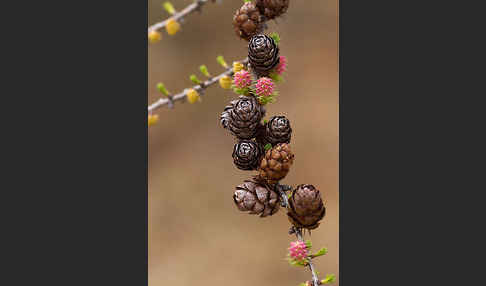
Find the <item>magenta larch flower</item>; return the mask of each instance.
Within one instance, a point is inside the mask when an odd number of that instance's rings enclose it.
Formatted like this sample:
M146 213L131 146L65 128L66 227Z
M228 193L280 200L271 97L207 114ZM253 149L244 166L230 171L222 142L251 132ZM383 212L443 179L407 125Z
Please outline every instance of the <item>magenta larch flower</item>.
M282 75L287 69L287 61L285 56L280 56L280 60L279 63L275 69L275 71L278 75Z
M300 241L290 242L290 246L291 245L288 249L290 258L300 261L301 261L307 258L308 254L308 250L306 245L304 242Z
M242 88L240 89L246 88L250 86L252 82L252 78L251 74L247 71L246 70L242 70L234 74L234 85L238 88Z
M273 94L274 88L275 86L273 82L270 78L264 77L263 77L259 79L255 85L255 92L257 96L269 96Z

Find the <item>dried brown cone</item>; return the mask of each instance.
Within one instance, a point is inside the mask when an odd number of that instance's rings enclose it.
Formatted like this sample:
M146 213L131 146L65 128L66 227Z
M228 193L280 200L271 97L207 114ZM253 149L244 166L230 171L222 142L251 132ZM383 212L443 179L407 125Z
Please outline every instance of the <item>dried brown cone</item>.
M226 106L221 115L220 120L223 128L228 129L232 134L240 139L251 139L255 137L262 118L265 114L265 109L260 105L255 97L250 95L251 96L240 96L239 99L231 101L230 105Z
M317 228L319 225L319 221L325 216L325 208L319 191L312 185L303 184L298 186L295 190L293 190L289 199L288 218L291 223L298 228L313 229Z
M254 73L259 77L266 76L278 65L280 61L279 50L278 46L272 38L263 34L259 34L253 37L252 37L248 45L248 54L249 66Z
M279 210L280 204L280 197L274 190L272 186L265 184L254 179L244 180L244 183L236 187L236 189L233 198L236 205L240 211L247 211L251 214L260 214L260 217L264 217L275 214Z
M263 14L266 18L270 20L280 16L286 12L289 6L289 0L256 0L255 3L256 5L259 9L261 14Z
M280 143L290 143L292 131L292 129L290 125L290 121L284 116L272 116L268 122L261 126L257 136L257 140L264 146L269 143L272 145L276 145Z
M293 164L294 156L290 149L290 145L285 143L280 143L268 150L266 152L260 164L259 171L258 169L260 178L266 180L268 184L275 184L286 176L289 171L291 165Z
M241 38L249 41L251 37L263 31L264 23L263 18L259 10L254 3L250 2L246 2L242 7L235 12L233 19L233 24L236 35Z
M235 144L232 155L234 162L238 169L245 170L256 170L259 165L264 152L263 146L256 142L249 140L242 140Z

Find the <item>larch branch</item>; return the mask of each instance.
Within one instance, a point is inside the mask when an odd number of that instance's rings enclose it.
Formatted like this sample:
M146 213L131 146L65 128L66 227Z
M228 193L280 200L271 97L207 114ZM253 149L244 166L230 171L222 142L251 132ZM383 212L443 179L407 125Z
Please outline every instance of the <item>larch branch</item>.
M150 113L154 110L163 106L166 105L172 106L174 102L178 101L182 101L186 99L187 95L188 87L185 90L179 93L174 95L170 95L167 97L161 98L153 103L148 107L148 112ZM200 84L191 87L196 91L202 96L205 89L219 81L219 79L225 76L233 76L233 68L230 66L222 73L216 76L212 77ZM248 57L240 62L244 65L246 65L248 61Z
M181 20L186 16L192 13L197 11L201 11L201 7L205 5L206 3L210 1L211 0L196 0L195 2L189 5L179 12L177 12L173 15L167 19L161 22L152 25L148 27L148 32L164 28L167 24L170 19L173 19L179 22Z

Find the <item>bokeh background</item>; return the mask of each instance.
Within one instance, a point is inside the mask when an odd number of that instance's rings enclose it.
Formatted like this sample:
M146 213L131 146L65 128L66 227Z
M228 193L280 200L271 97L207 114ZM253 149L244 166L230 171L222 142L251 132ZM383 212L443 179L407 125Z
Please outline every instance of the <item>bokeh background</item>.
M287 234L290 225L283 210L271 217L261 218L240 212L234 206L232 198L234 187L254 173L237 170L233 165L231 154L235 142L232 136L220 126L219 117L225 105L237 95L214 85L208 89L201 102L196 104L176 103L175 109L170 110L165 107L157 111L161 120L148 130L148 208L149 286L176 285L265 285L283 285L296 286L312 277L307 269L290 266L285 260L288 245L295 237ZM267 106L267 117L282 114L289 118L293 129L292 148L295 154L294 165L283 183L293 185L304 183L313 184L321 190L327 209L327 213L319 228L312 232L311 239L315 247L327 247L329 252L315 261L322 278L330 272L337 275L335 286L339 284L339 236L338 171L339 167L338 98L338 0L292 0L287 14L276 22L269 22L267 33L279 32L281 53L288 58L288 71L285 75L285 82L279 84L277 102ZM191 73L199 74L198 66L205 63L213 75L223 71L214 58L222 54L228 63L245 58L247 51L247 42L236 37L231 23L233 14L242 4L241 0L225 0L220 4L207 3L200 14L192 14L187 17L180 32L171 37L163 30L161 42L148 46L148 103L154 102L160 95L156 88L156 82L163 82L171 92L178 92L192 85L188 78ZM162 8L163 0L149 0L148 5L149 26L165 19L169 16ZM176 9L181 9L193 1L172 0Z

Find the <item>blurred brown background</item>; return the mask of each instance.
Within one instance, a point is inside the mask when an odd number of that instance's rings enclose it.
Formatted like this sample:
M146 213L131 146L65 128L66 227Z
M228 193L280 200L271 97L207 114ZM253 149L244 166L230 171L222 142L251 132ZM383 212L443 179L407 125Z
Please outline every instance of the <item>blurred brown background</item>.
M295 237L287 234L290 225L283 210L271 217L261 218L240 212L234 206L232 198L234 187L254 173L238 170L234 167L231 156L234 138L220 126L219 116L226 104L237 95L214 85L208 89L200 104L176 103L175 109L170 110L165 107L156 111L160 117L159 123L149 129L148 179L149 233L149 282L150 286L175 285L261 285L284 285L295 286L311 278L309 270L290 266L285 260L286 249ZM330 272L338 276L335 285L339 285L338 157L338 0L291 1L287 14L276 23L270 21L267 33L278 32L281 38L281 54L288 58L288 68L284 82L278 85L279 95L276 103L267 106L267 118L281 113L289 118L293 129L292 146L296 158L293 167L283 183L293 185L311 183L321 190L327 207L327 213L319 228L312 232L311 239L315 247L327 247L330 253L317 259L316 264L322 278ZM202 14L192 14L186 18L181 30L173 37L162 31L162 42L148 46L148 103L154 102L159 96L155 86L158 81L164 82L169 91L176 93L192 85L188 78L192 72L203 78L198 71L199 64L207 64L210 73L217 74L223 71L214 58L221 53L228 63L245 58L247 51L246 42L236 37L231 23L233 14L242 4L241 0L224 0L221 5L209 3L204 6ZM163 0L150 0L148 4L149 25L163 20L169 16L162 8ZM179 10L192 2L173 0L173 5Z

